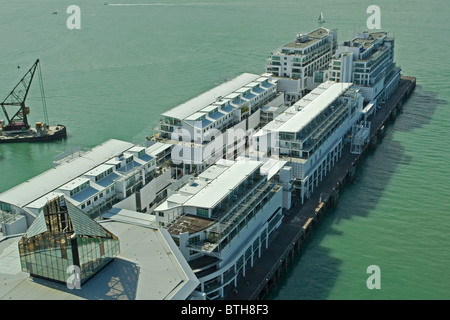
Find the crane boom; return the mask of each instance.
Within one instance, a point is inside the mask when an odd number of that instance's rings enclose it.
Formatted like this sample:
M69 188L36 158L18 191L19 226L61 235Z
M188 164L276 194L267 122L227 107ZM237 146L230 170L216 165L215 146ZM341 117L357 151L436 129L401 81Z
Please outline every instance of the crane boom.
M28 129L30 127L28 123L27 114L29 113L29 109L25 106L25 102L37 67L39 63L39 58L36 61L14 88L4 100L0 105L1 105L8 122L4 129L5 131L14 130L20 130L24 128ZM6 111L6 106L19 107L11 118Z

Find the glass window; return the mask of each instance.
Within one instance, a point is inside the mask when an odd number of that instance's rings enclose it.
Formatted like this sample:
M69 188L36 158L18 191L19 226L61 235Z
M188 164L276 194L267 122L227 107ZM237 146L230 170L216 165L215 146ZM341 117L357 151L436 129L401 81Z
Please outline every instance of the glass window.
M209 217L209 210L204 208L197 208L197 215L203 217Z

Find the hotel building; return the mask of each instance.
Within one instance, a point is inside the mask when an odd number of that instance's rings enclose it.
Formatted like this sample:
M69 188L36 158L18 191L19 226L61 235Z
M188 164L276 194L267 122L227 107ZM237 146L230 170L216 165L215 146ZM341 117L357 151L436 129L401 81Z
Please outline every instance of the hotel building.
M399 79L401 69L394 64L394 39L388 36L387 32L373 32L375 33L362 32L351 40L345 42L339 46L329 66L328 75L329 80L340 82L353 82L363 96L365 102L371 102L375 105L382 103L396 89Z
M269 175L262 162L243 158L235 161L221 159L196 177L192 177L188 182L173 189L165 202L155 209L155 216L157 223L167 229L200 281L197 291L205 293L208 300L224 297L228 290L237 285L238 278L245 275L252 266L254 257L261 255L261 249L269 246L268 237L280 224L283 216L282 209L290 204L283 202L283 191L275 175Z
M200 173L220 158L233 159L239 154L243 154L247 141L247 132L259 127L261 119L261 108L267 106L275 108L283 105L282 93L277 92L277 81L265 74L260 75L244 73L162 114L154 141L168 141L174 145L172 152L172 163L182 169L186 173L195 172Z
M328 75L327 71L329 63L337 47L337 31L324 28L320 28L311 32L297 35L296 39L286 44L272 53L266 64L266 72L272 74L274 78L278 80L278 90L285 93L285 100L289 106L298 100L308 92L321 83L327 80Z
M294 188L298 190L302 203L308 197L341 155L347 133L351 132L353 125L361 119L363 103L363 99L357 89L353 88L351 83L340 83L328 81L320 85L256 133L252 138L252 154L254 158L275 157L288 162L288 166L291 167L294 180Z

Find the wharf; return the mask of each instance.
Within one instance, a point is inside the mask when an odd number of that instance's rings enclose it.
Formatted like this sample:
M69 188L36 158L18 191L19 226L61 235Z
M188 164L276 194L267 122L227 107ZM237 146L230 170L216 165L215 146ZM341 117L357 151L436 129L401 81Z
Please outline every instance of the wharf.
M277 286L283 272L287 271L293 260L304 242L327 209L336 205L339 198L339 194L346 182L352 181L357 166L371 147L375 147L383 135L385 125L402 111L403 104L415 88L417 78L401 76L397 89L388 99L381 109L377 110L368 120L371 121L370 138L360 154L350 154L350 147L347 143L342 150L342 156L315 189L311 196L302 206L289 209L290 214L285 216L283 222L271 238L269 247L261 251L261 257L255 257L245 276L240 278L236 290L231 290L225 300L262 300L270 290Z

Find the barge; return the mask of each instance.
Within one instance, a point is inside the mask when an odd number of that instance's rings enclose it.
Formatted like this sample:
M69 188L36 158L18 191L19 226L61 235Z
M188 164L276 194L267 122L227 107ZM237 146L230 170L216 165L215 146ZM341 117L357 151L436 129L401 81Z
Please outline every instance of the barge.
M39 65L39 58L36 61L5 99L0 103L7 122L0 120L0 143L35 142L40 142L57 140L62 139L67 137L67 131L65 126L60 124L51 127L48 123L47 111L42 81L42 77ZM44 114L46 122L36 122L35 127L31 127L29 123L28 116L30 113L30 108L25 104L31 85L31 83L37 70L40 82L41 96L44 110Z

